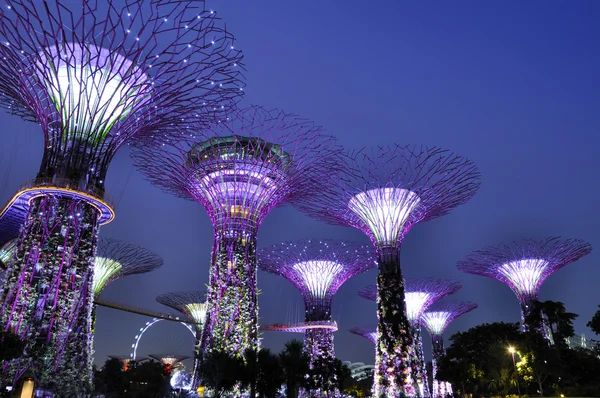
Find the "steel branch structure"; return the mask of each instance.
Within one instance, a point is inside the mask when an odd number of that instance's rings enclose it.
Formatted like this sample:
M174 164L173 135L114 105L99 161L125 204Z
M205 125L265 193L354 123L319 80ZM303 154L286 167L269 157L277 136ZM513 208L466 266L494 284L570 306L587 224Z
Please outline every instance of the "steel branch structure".
M415 224L447 214L455 207L468 201L476 192L479 186L480 173L475 164L462 156L434 147L391 145L349 154L340 164L342 173L333 175L323 186L329 188L315 197L313 202L301 207L305 212L317 218L333 224L352 226L364 232L378 250L379 273L377 282L380 295L378 302L378 337L374 391L375 396L414 395L408 367L410 349L412 341L409 331L410 327L405 311L403 278L400 266L399 249L404 237Z
M428 332L432 340L432 397L444 396L453 394L452 386L449 382L437 379L437 364L440 359L445 353L443 334L448 325L457 318L477 308L477 304L469 302L447 302L434 306L435 308L423 313L421 320L422 324Z
M305 322L310 323L332 321L331 308L333 297L343 283L353 276L376 267L375 252L371 247L331 240L305 240L296 242L287 242L260 249L257 256L260 269L286 278L298 289L303 298L305 306ZM312 328L305 331L305 347L310 356L311 384L311 393L317 396L330 397L339 396L338 385L334 364L335 359L333 333L330 329L320 328Z
M198 357L200 353L200 340L203 332L203 328L206 318L207 308L206 295L206 291L185 291L183 292L173 292L160 295L156 297L156 301L164 305L174 309L184 314L194 321L195 334L196 338L195 345L195 354L194 367L192 375L192 385L195 385L198 378Z
M176 140L147 142L133 153L134 162L147 179L164 191L179 197L196 201L204 207L214 224L214 242L209 282L207 318L202 340L202 351L218 350L241 356L246 348L258 348L258 317L256 275L256 244L258 227L275 206L312 197L322 189L322 183L339 162L340 149L332 137L322 134L321 128L306 120L279 110L267 110L256 105L236 112L229 117L203 131Z
M439 300L449 295L454 293L462 287L461 283L450 280L430 278L406 278L404 282L405 292L405 306L407 319L410 325L410 333L413 339L410 356L411 374L415 384L416 394L422 396L428 396L428 384L425 371L425 364L421 333L421 317L426 309ZM376 285L371 285L359 290L359 296L372 301L377 301L378 295L378 290Z
M60 358L55 358L69 341L70 325L81 310L91 314L92 273L98 225L112 220L114 212L104 199L104 183L109 164L118 149L135 138L151 134L161 136L183 126L190 119L200 122L212 121L235 104L241 93L240 53L233 48L233 37L218 25L216 14L203 10L203 1L127 0L118 4L99 0L81 2L70 9L65 0L11 0L0 11L0 105L9 112L40 124L44 137L44 153L37 179L21 193L30 200L30 207L19 235L15 254L9 265L0 299L3 303L0 323L27 341L26 355L13 363L11 368L16 379L32 366L40 386L57 379L52 373L56 371ZM76 395L86 383L82 381L68 386L55 385L62 393Z
M591 244L583 240L555 237L541 239L529 239L496 246L490 246L474 252L460 260L457 265L458 269L467 273L489 277L504 283L510 287L516 295L520 303L523 329L527 329L525 319L529 313L531 302L538 299L539 290L544 281L553 273L559 269L589 254L592 250Z
M356 327L349 329L350 332L356 335L361 336L367 339L373 343L374 344L376 344L377 340L377 331L376 326L363 326L361 327Z

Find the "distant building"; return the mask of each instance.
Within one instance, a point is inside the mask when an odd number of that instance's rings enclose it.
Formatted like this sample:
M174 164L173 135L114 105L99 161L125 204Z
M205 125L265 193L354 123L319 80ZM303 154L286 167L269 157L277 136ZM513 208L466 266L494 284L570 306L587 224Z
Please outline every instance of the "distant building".
M375 366L373 365L367 365L361 362L357 362L353 363L349 361L344 361L343 364L349 367L351 373L351 377L357 381L361 381L370 377L374 374Z

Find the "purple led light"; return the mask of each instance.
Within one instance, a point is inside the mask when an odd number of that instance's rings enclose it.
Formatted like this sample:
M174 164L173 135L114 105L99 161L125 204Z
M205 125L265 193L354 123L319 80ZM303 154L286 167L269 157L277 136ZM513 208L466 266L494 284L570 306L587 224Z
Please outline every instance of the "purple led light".
M372 342L374 344L376 344L377 336L376 326L364 326L362 327L356 327L349 329L350 333L352 333L356 335L361 336Z

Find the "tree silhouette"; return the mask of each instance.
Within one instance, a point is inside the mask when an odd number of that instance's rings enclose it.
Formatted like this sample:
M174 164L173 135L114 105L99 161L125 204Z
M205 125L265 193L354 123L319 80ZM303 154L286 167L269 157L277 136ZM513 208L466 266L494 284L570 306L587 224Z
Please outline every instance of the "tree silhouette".
M244 363L242 359L237 357L232 356L225 352L219 351L213 351L206 354L202 359L200 369L200 374L203 380L204 384L214 390L214 397L218 398L225 395L244 379Z
M295 339L286 343L284 349L280 354L280 360L284 375L284 382L286 386L286 396L289 398L297 398L299 393L300 388L304 386L305 382L305 375L307 375L309 371L309 364L310 360L308 356L304 351L303 345L301 341Z
M599 307L599 311L598 309L592 318L586 325L588 327L597 335L600 335L600 304Z

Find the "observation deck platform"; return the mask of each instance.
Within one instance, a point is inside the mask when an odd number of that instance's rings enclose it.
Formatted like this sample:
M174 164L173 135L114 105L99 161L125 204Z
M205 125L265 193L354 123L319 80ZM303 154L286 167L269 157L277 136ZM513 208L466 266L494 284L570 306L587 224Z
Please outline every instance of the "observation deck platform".
M84 192L73 189L71 181L63 180L55 180L51 182L44 180L33 180L20 187L18 192L11 198L0 212L0 248L11 240L17 238L21 227L27 215L32 200L43 195L53 195L59 197L64 197L83 200L98 210L99 214L99 224L103 225L111 222L115 218L114 206L98 192L92 190Z
M269 325L259 328L264 331L274 331L296 333L303 333L311 329L325 329L333 331L337 331L338 329L337 323L334 321L322 321L318 322L304 322L293 324L286 325L278 324Z

